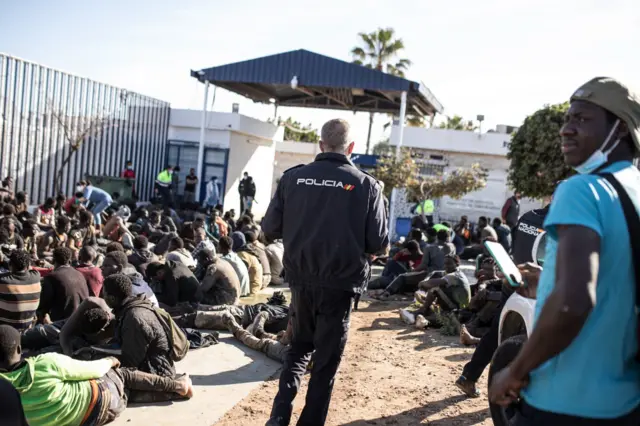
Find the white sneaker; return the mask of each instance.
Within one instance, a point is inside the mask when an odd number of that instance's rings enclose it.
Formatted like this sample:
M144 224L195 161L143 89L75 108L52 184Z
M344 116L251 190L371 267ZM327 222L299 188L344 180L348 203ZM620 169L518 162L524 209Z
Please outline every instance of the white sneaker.
M429 322L423 315L419 315L416 317L415 326L418 329L425 329L428 327L429 323Z
M401 309L400 312L400 317L403 322L409 325L414 324L416 320L415 315L405 309Z

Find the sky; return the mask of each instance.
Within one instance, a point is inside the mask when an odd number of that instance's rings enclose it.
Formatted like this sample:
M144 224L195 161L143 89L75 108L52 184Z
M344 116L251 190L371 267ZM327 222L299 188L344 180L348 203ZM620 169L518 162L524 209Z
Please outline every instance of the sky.
M414 62L406 77L424 83L444 106L446 115L474 119L479 113L485 116L484 131L498 124L519 125L529 115L545 104L563 102L583 83L595 76L615 77L633 88L640 88L640 12L634 0L484 0L406 0L402 2L382 0L263 1L247 0L232 2L217 0L112 0L105 2L70 0L0 0L0 51L15 56L167 101L177 108L202 109L204 86L189 76L191 71L301 48L345 60L351 60L350 50L359 43L357 33L374 31L378 27L392 27L405 43L404 56ZM278 114L320 128L327 119L340 117L351 121L357 152L364 152L368 123L368 114L296 108L279 108ZM273 106L254 103L238 95L218 89L212 110L230 112L233 103L240 103L240 113L262 119L273 117ZM382 126L388 119L380 115L374 123L372 145L384 137Z

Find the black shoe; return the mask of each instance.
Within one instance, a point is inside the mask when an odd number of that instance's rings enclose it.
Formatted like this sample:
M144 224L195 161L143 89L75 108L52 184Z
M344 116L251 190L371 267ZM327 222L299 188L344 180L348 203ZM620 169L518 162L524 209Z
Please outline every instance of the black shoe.
M471 381L467 379L463 376L460 376L458 380L455 383L456 387L457 387L466 395L471 398L476 398L480 397L480 393L476 387L476 382Z
M277 418L271 417L267 422L265 426L285 426L289 424L287 423L285 423L283 418L281 417L275 417Z

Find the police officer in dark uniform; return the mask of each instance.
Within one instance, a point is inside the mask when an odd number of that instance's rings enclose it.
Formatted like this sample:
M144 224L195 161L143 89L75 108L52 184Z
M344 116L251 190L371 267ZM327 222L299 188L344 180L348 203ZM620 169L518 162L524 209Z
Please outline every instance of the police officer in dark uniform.
M268 425L289 425L293 403L312 353L315 351L305 406L297 425L324 425L327 416L334 380L346 343L354 297L362 292L370 276L369 257L385 253L389 247L388 220L381 185L372 177L354 166L349 159L355 144L349 140L349 125L345 120L333 119L322 127L320 146L322 152L312 163L287 170L282 177L262 223L262 229L268 238L282 238L284 245L284 269L292 294L290 313L293 333L291 346L281 374L278 394L275 398Z

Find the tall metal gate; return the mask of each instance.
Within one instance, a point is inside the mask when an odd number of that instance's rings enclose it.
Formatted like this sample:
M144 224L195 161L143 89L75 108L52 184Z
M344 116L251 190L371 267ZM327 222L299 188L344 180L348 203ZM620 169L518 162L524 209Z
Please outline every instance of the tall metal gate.
M64 167L58 187L66 194L72 194L76 181L87 175L119 176L128 160L133 161L136 177L136 188L141 200L148 200L152 195L155 176L163 168L170 110L169 103L32 63L0 53L0 177L13 176L16 191L27 191L32 203L41 202L48 196L54 196L56 176L73 149L73 144L80 141L79 147Z

